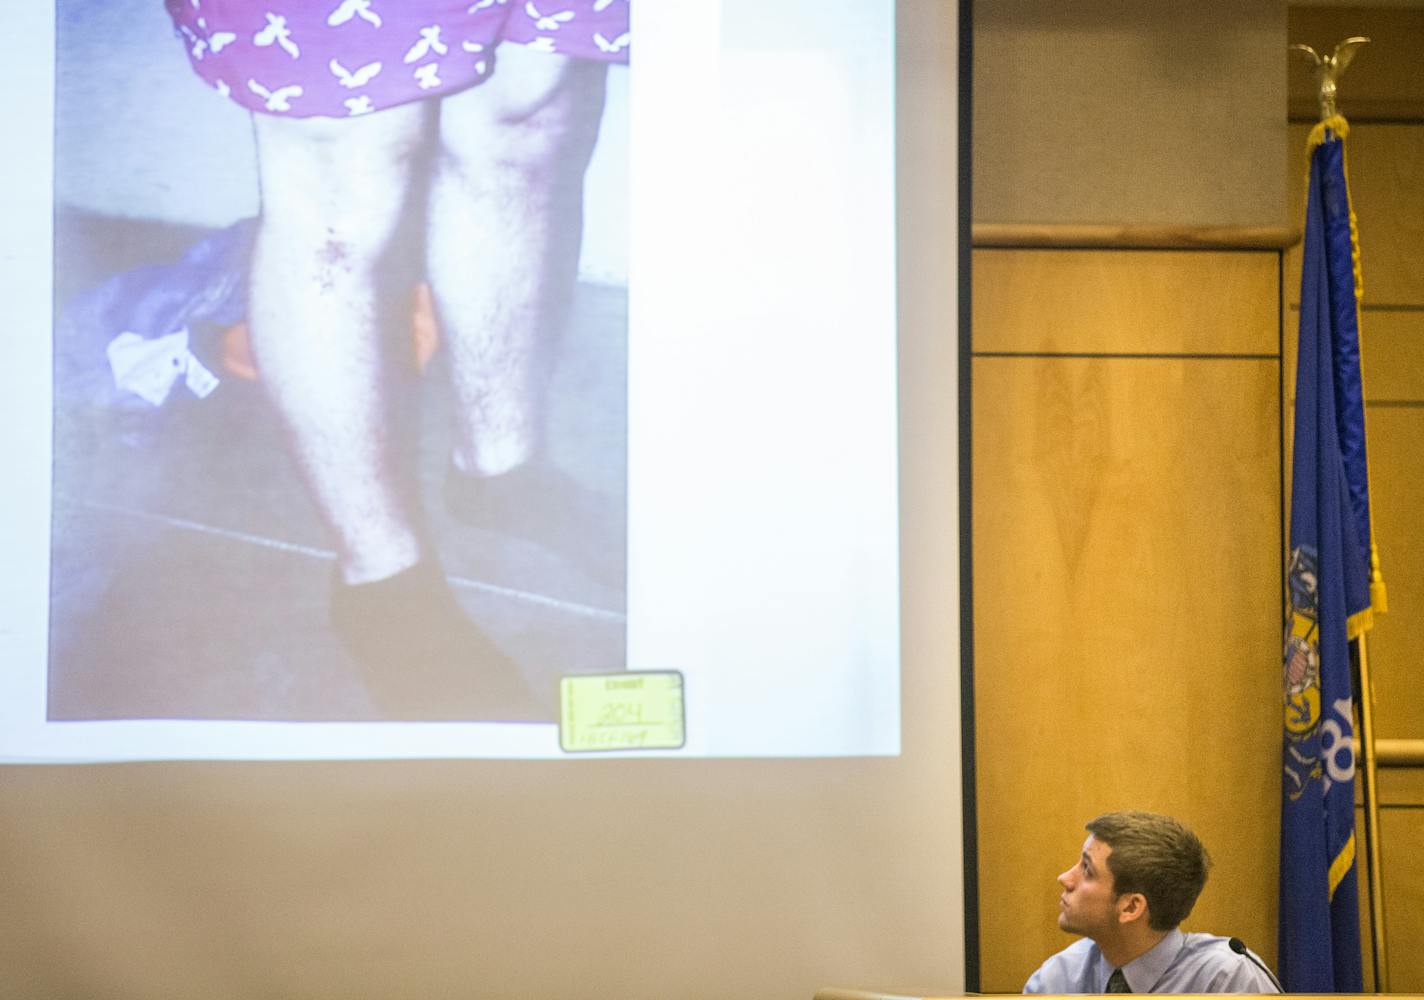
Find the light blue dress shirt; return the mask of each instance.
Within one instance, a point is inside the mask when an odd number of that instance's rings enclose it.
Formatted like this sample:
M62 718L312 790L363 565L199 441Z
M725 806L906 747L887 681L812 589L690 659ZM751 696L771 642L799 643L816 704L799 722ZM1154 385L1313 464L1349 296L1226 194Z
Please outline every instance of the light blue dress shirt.
M1121 968L1133 993L1278 993L1277 989L1266 974L1246 957L1231 950L1227 938L1203 933L1186 933L1175 928L1151 949ZM1108 979L1115 968L1104 959L1095 942L1084 937L1048 959L1030 978L1024 988L1024 993L1071 994L1100 994L1106 992Z

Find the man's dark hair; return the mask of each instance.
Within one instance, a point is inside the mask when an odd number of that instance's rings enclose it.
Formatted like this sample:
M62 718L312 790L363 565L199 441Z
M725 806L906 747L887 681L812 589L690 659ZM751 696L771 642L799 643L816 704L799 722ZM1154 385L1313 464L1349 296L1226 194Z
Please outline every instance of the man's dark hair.
M1186 919L1205 884L1211 862L1200 840L1184 825L1169 816L1137 811L1106 813L1086 823L1086 828L1094 837L1112 848L1106 862L1112 873L1115 893L1142 893L1148 901L1149 926L1154 930L1170 930Z

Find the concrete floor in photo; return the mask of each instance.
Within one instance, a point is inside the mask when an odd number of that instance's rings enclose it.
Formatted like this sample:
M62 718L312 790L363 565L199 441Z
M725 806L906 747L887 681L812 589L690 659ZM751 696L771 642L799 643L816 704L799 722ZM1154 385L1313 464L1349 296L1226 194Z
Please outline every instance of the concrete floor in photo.
M48 715L51 720L170 719L333 721L380 719L356 669L328 624L333 545L298 476L261 385L224 374L212 330L195 335L195 351L223 382L208 399L196 399L180 383L162 408L118 411L59 391L56 395L51 633ZM549 414L549 452L574 509L570 522L522 532L467 526L446 512L442 489L449 458L448 398L438 358L420 384L419 471L422 500L445 570L465 611L541 690L550 692L562 674L614 672L625 668L626 289L580 285L555 369ZM105 277L98 263L85 260L85 249L102 246L106 269L174 257L193 233L131 221L78 216L58 222L56 257L69 262L56 281L57 302ZM86 345L92 365L105 368L101 345Z

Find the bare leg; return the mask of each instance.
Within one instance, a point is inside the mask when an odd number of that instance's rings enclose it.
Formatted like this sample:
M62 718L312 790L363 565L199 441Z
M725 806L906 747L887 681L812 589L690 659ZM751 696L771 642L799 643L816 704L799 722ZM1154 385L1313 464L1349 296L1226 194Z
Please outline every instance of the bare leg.
M398 398L413 387L414 363L409 330L410 293L421 257L400 236L430 106L412 104L358 119L298 121L259 117L257 127L264 213L254 253L250 314L253 348L264 383L287 429L292 448L317 505L338 539L341 583L333 591L332 624L362 670L375 703L390 717L406 719L534 718L543 715L516 668L466 619L436 562L424 552L414 480L405 467Z
M541 447L543 400L549 374L548 354L566 319L577 271L582 232L582 179L596 140L604 101L605 65L506 45L498 50L496 71L487 83L441 101L440 142L431 186L429 274L449 351L450 370L456 398L454 463L458 469L485 475L504 473L530 459Z
M265 385L285 425L297 460L319 509L337 537L341 578L352 585L388 577L415 564L422 553L408 488L400 482L391 402L401 377L409 378L408 293L415 275L408 254L393 253L411 186L411 174L429 108L417 103L353 120L296 119L256 116L263 212L254 252L250 309L252 347Z

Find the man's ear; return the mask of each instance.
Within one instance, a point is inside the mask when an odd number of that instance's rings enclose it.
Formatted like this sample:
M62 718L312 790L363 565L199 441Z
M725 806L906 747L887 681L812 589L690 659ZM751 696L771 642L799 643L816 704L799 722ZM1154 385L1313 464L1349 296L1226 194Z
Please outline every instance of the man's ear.
M1121 894L1116 902L1120 924L1126 924L1141 920L1145 921L1148 915L1148 905L1145 895L1139 892Z

